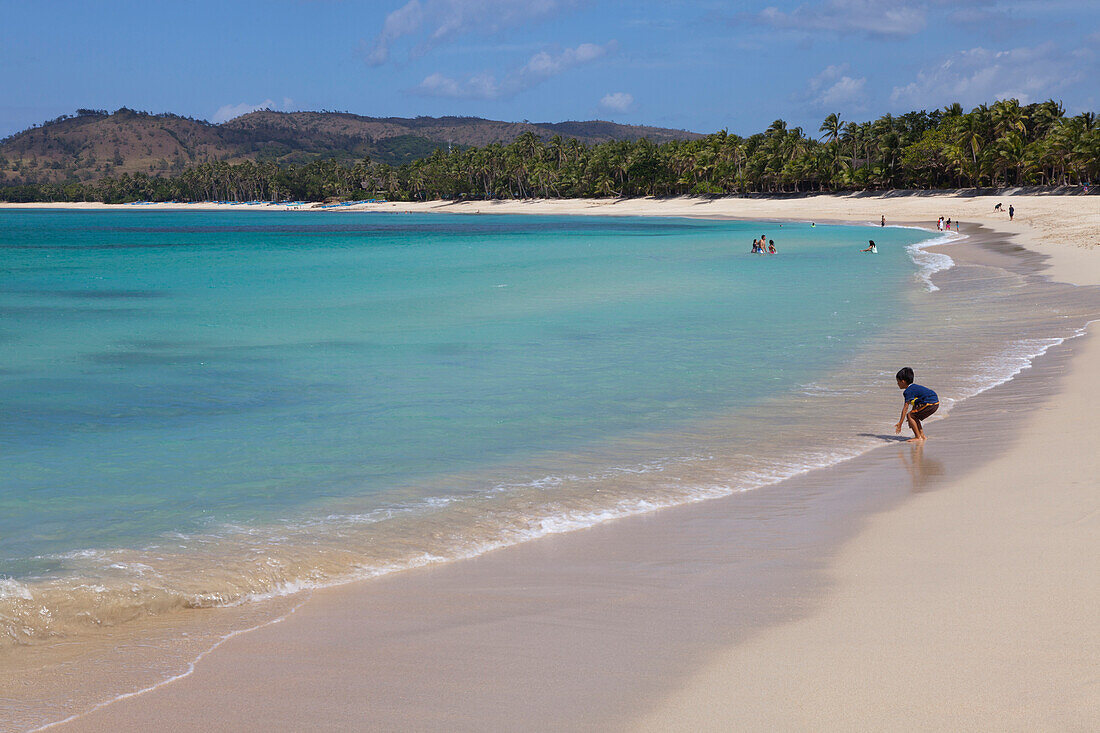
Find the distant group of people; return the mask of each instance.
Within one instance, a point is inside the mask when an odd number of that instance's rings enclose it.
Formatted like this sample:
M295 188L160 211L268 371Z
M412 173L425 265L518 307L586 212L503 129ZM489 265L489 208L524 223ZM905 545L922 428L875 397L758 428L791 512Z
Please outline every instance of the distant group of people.
M773 255L778 253L775 245L774 240L768 239L765 234L753 240L751 254L768 255ZM878 253L877 245L874 240L869 240L869 246L860 252Z
M754 239L751 252L753 254L759 254L763 255L770 254L776 254L777 252L774 241L766 238L766 236L762 234L759 239Z
M1010 221L1012 221L1014 217L1014 207L1010 204L1007 210L1009 214ZM997 203L994 208L995 211L1004 211L1002 203ZM1087 194L1087 186L1085 190Z
M937 227L938 231L950 231L952 228L952 219L949 217L945 219L942 215L938 220ZM955 231L959 231L959 223L955 221L954 227Z

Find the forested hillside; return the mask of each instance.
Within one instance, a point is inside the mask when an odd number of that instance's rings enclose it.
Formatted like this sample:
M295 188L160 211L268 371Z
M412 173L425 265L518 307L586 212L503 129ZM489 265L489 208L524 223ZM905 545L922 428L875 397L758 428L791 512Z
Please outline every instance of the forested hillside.
M354 160L345 155L317 159L303 165L260 161L200 163L172 176L124 174L85 184L47 184L0 187L0 198L13 201L260 200L346 200L384 197L398 200L697 195L893 189L1082 185L1100 179L1100 125L1092 111L1070 116L1054 101L1024 105L1009 99L966 112L958 105L857 123L829 115L813 136L778 119L764 131L745 138L722 131L702 138L659 142L646 138L588 144L579 139L524 131L510 143L436 150L428 156L397 166L365 154Z
M451 149L510 142L527 131L548 138L561 133L590 144L611 140L632 140L644 137L657 141L702 137L694 133L660 128L620 125L608 122L514 123L462 117L427 118L374 118L339 112L253 112L219 125L171 114L151 114L123 108L111 114L103 110L82 109L0 141L0 185L88 182L122 174L175 175L198 164L221 162L268 162L283 166L330 158L345 162L366 158L397 166L426 156L436 149Z

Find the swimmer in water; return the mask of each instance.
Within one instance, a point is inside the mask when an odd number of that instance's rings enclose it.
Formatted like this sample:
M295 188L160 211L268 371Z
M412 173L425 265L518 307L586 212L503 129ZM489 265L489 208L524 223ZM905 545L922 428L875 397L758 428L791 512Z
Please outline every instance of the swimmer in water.
M866 248L861 250L861 252L877 253L877 247L874 240L869 240L869 246Z

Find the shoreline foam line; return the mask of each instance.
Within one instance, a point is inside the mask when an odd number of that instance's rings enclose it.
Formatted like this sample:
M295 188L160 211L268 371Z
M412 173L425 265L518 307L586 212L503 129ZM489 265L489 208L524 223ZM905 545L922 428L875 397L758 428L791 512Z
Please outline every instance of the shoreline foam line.
M908 245L906 249L914 263L920 268L917 275L924 283L928 292L935 292L941 289L932 282L932 275L953 268L956 262L946 253L926 251L931 247L960 243L970 237L959 233L948 232L929 240ZM919 226L891 225L896 228L924 231L933 234L931 230Z
M167 678L159 682L141 689L118 695L108 700L98 703L84 711L72 715L61 720L50 722L38 727L30 729L27 733L35 733L71 722L117 702L127 699L137 697L185 678L194 673L196 666L200 661L232 638L266 627L279 623L290 617L310 599L308 595L281 616L247 628L236 630L222 636L211 646L197 655L188 663L185 671Z

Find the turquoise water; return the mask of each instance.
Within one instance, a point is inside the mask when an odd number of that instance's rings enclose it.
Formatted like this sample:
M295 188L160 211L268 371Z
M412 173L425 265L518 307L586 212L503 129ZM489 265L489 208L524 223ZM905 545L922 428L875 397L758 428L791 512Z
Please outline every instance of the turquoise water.
M217 583L201 575L212 565L284 544L294 568L243 584L250 593L319 575L308 548L345 552L345 565L369 565L340 541L354 517L363 547L382 547L380 521L410 516L376 564L457 542L476 530L482 544L508 540L486 519L505 505L545 524L559 510L602 512L599 481L699 458L697 447L652 436L682 436L708 421L727 420L722 431L772 436L785 425L765 407L845 363L909 314L914 299L928 294L907 248L930 235L908 229L640 218L467 216L363 213L6 211L0 213L0 576L16 582L23 597L43 583L130 581L156 571L159 585L230 600L234 594L205 586L236 582L231 566ZM662 485L602 487L616 502L643 490L652 497L675 482L665 473ZM748 254L760 232L777 241L778 256ZM581 461L588 481L583 489L562 479ZM859 254L870 236L879 243L879 255Z

